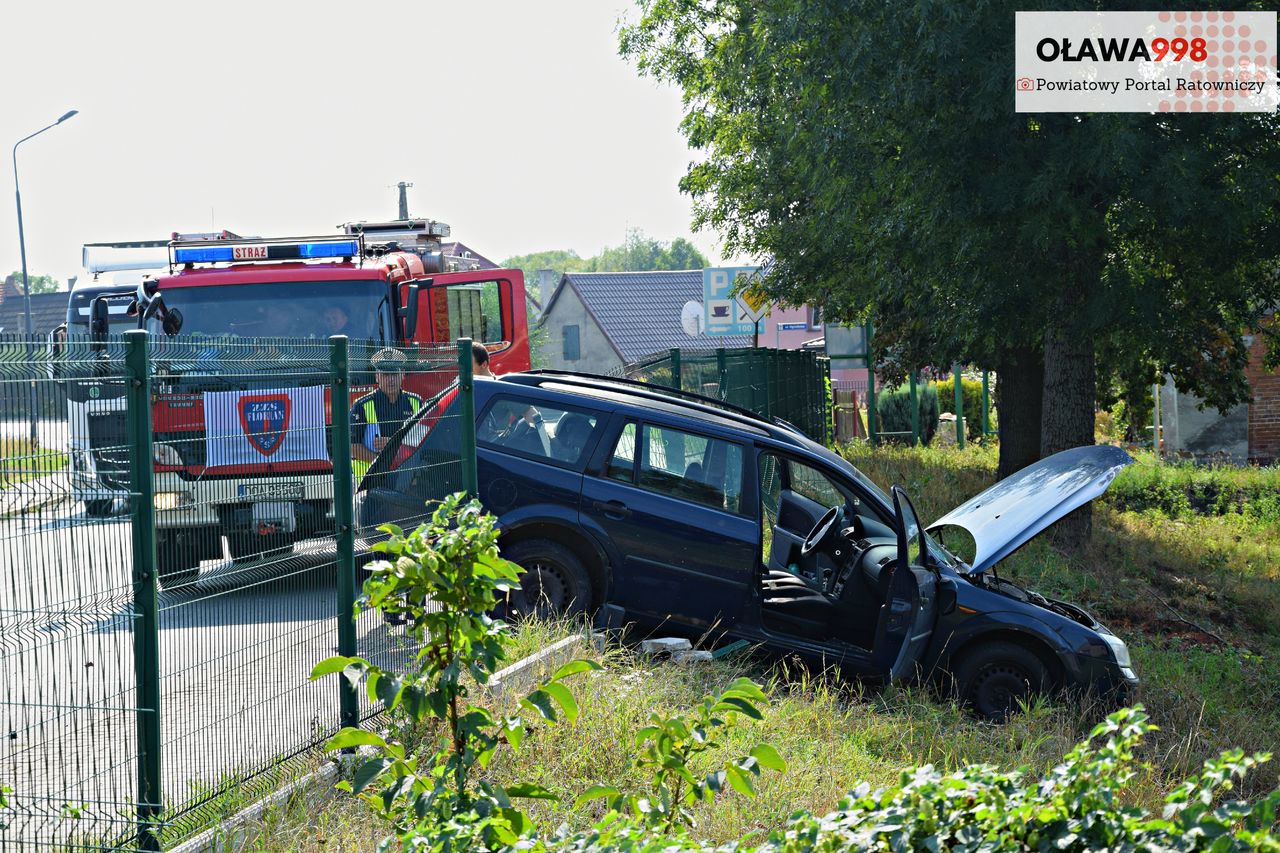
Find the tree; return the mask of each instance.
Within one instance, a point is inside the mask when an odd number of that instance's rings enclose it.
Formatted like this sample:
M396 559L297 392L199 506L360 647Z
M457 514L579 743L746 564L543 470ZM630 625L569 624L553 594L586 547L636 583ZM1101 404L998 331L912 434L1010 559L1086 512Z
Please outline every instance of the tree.
M53 293L62 289L58 280L51 276L29 274L30 293L34 294ZM23 279L21 269L12 273L12 281L19 292L23 291Z
M641 18L621 31L621 50L646 74L682 87L686 109L681 128L691 147L705 153L680 182L694 200L695 228L712 227L724 237L726 253L776 259L765 288L785 304L821 304L829 318L847 322L873 319L880 365L890 373L960 359L1000 371L1001 475L1055 450L1091 443L1099 357L1122 355L1120 366L1104 362L1103 372L1171 372L1180 386L1222 407L1245 398L1243 330L1280 297L1275 270L1280 153L1276 114L1195 115L1095 114L1015 114L1007 64L1013 54L1014 12L1026 4L992 0L954 9L921 0L893 5L867 0L641 0ZM1087 517L1070 531L1075 542L1087 533ZM1096 5L1070 2L1053 8L1094 9Z

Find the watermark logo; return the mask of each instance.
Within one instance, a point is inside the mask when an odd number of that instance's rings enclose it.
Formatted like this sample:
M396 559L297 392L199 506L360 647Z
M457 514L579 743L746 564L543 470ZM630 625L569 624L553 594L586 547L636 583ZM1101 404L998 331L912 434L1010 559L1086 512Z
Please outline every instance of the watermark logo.
M1017 112L1274 112L1280 102L1280 82L1277 78L1276 12L1165 12L1016 12L1015 100Z

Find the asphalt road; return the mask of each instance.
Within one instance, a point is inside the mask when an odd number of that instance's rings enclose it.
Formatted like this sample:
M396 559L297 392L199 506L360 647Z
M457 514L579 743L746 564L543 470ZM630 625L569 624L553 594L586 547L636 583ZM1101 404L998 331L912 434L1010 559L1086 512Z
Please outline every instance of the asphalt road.
M128 832L135 787L137 740L129 519L86 519L79 504L67 500L37 516L0 518L0 646L0 783L11 786L13 810L0 816L12 825L0 835L2 850L101 838ZM193 802L225 781L299 751L338 727L338 677L308 682L313 664L337 652L335 566L331 542L302 543L295 554L268 564L242 566L223 561L205 562L195 584L159 595L163 791L170 806ZM388 664L409 657L404 645L374 614L363 614L357 629L360 653ZM82 811L79 820L64 817L64 803Z

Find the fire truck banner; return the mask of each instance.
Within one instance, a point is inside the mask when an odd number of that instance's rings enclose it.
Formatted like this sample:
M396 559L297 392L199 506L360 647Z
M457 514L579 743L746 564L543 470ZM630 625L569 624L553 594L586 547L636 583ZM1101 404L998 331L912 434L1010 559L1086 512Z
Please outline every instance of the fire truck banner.
M1187 112L1200 113L1275 112L1280 101L1280 87L1277 80L1277 12L1150 12L1016 12L1014 89L1016 112Z
M207 466L211 467L260 464L265 461L275 462L328 461L324 397L324 387L311 387L260 391L210 392L204 398Z

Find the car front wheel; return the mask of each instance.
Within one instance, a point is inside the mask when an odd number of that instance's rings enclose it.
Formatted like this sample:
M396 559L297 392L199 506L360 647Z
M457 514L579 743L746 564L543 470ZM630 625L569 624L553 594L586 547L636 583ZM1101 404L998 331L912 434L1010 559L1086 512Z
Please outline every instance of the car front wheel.
M1034 696L1049 692L1053 685L1051 674L1040 657L1020 644L1004 641L993 641L982 644L968 653L954 670L955 681L960 700L978 717L997 722L1003 722Z
M590 582L586 569L574 552L562 544L547 539L531 539L512 545L502 556L521 567L520 589L511 591L506 600L499 608L499 613L510 620L531 616L542 619L574 615L589 607L591 596Z

